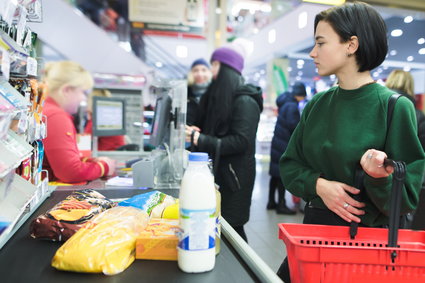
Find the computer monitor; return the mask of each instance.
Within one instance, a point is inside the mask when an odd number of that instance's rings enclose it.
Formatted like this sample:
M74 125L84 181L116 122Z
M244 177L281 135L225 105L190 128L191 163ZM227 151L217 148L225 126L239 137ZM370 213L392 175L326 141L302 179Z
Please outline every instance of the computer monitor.
M92 131L94 136L108 136L125 135L126 133L125 109L126 105L125 100L120 98L94 96L93 99L92 115L93 123L93 127Z
M154 111L154 115L152 123L150 136L149 143L154 146L157 147L165 143L169 143L170 125L171 114L172 108L172 100L166 91L158 97L156 101L156 105Z

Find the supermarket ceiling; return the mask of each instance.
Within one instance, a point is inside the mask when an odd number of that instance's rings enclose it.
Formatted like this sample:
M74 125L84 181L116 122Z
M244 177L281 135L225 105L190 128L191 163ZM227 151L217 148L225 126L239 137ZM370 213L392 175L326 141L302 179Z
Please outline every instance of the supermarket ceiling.
M163 77L181 78L185 76L192 62L199 57L209 58L207 39L148 35L144 37L143 46L145 52L143 60L132 64L136 61L127 55L129 62L119 59L122 55L113 56L112 47L101 48L107 46L98 40L100 36L104 37L106 34L103 29L97 28L99 36L94 35L94 28L90 28L90 36L80 32L82 30L88 30L88 25L75 32L78 22L74 19L69 21L70 33L53 30L55 26L64 25L65 14L54 13L58 24L49 24L46 28L46 34L51 35L52 40L63 44L53 44L46 39L46 47L42 54L46 61L62 59L76 60L81 63L88 62L93 62L93 69L99 72L108 67L107 71L118 70L118 66L123 66L123 72L131 67L132 72L147 69L141 66L145 63ZM245 25L252 29L247 29L240 34L252 42L255 51L247 59L247 66L244 72L247 76L255 76L255 80L259 80L265 76L265 64L273 58L280 57L288 58L290 64L289 81L298 80L311 81L316 75L314 65L308 55L313 43L313 31L312 22L315 14L328 6L307 3L299 5L299 0L273 1L258 1L234 0L233 3L245 2L269 4L271 8L262 10L272 14L280 11L279 15L272 20L267 21L263 14L255 18L253 22L262 24L261 29L256 27L252 28L246 24L246 20L256 14L248 9L237 11L233 18L233 25L229 27L234 31ZM389 52L388 57L381 68L373 71L375 78L385 77L394 68L403 68L413 70L425 70L425 1L411 0L374 0L368 3L391 5L392 8L376 6L385 19L388 27L389 43ZM297 29L298 16L304 11L308 12L307 26L303 29ZM273 44L269 43L269 34L271 29L275 29L276 40ZM116 61L106 64L110 59L102 59L96 60L101 54L106 58L114 57ZM129 42L122 42L118 37L121 46L129 52ZM46 11L49 5L58 1L45 1ZM397 37L390 34L395 30L399 30ZM70 38L71 32L80 38L76 39ZM305 61L300 69L299 59ZM94 51L89 53L84 51L91 48ZM66 49L67 53L63 52L66 46L71 47ZM83 35L85 40L80 40ZM177 53L183 51L183 55Z

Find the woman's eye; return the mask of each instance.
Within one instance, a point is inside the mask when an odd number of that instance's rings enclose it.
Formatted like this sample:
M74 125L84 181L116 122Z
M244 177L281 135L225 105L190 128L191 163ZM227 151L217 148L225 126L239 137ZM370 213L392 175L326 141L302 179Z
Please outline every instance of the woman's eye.
M318 42L316 44L319 46L321 46L325 43L321 42Z

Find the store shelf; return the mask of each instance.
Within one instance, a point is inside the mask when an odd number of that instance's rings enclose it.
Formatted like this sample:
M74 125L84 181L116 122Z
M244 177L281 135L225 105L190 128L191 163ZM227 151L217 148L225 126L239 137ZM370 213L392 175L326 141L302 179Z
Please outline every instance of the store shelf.
M9 129L6 139L0 140L0 151L2 154L0 166L0 178L4 177L10 172L19 166L21 162L30 157L34 148L29 144L23 138L19 136L15 133Z
M0 201L0 215L1 217L0 222L10 223L0 236L0 250L13 235L32 214L44 201L51 193L48 186L48 180L47 178L42 181L39 186L35 186L18 175L15 175L11 187L10 191L4 199Z

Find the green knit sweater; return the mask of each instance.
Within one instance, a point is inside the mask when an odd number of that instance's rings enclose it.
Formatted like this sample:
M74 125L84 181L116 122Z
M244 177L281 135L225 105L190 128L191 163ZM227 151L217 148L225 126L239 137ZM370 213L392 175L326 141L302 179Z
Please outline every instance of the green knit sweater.
M364 152L372 148L386 152L389 158L406 162L407 168L407 174L402 196L401 214L406 213L416 208L423 174L425 167L425 155L417 136L417 126L415 112L413 105L406 97L401 97L397 100L394 110L392 120L386 141L388 100L393 92L377 83L368 85L355 90L345 90L338 87L333 87L326 91L315 95L304 110L299 124L292 136L287 149L280 159L280 173L286 189L295 195L301 197L315 207L327 208L316 192L316 181L319 176L324 176L327 180L338 181L353 186L355 170ZM366 203L365 214L361 218L362 224L369 226L377 226L388 223L389 208L392 180L392 176L376 179L366 175L364 182L366 193L362 194L362 201Z

